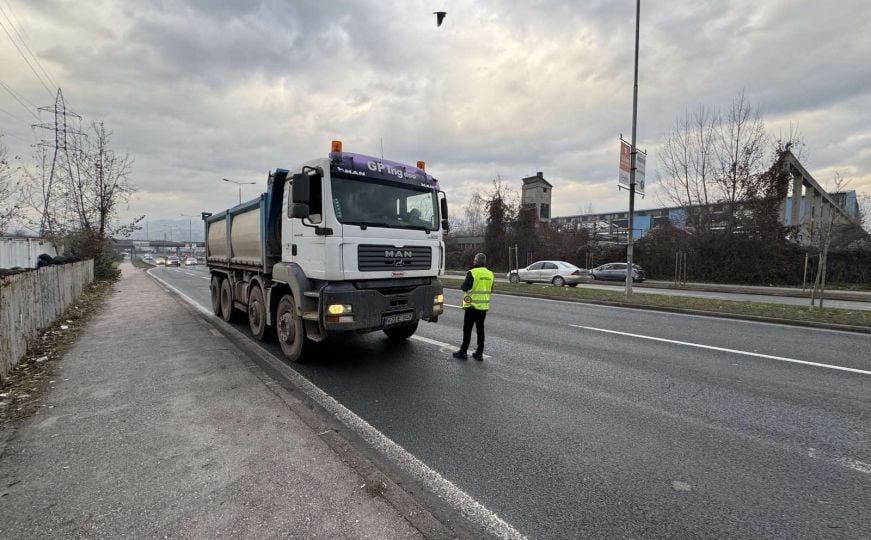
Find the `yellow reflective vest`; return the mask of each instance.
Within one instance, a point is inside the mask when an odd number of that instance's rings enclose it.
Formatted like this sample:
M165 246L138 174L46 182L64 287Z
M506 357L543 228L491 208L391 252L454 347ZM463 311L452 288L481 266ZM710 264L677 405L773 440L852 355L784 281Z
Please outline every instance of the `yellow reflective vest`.
M470 307L480 310L489 310L491 293L494 279L493 273L485 267L476 267L469 270L473 278L473 283L471 289L467 291L463 298L463 309Z

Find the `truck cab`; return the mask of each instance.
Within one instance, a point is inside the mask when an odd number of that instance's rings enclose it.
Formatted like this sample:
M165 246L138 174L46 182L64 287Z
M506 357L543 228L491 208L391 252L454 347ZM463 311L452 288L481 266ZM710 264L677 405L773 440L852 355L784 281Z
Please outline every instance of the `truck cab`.
M443 273L445 257L443 235L447 227L447 202L435 179L426 173L423 161L414 166L342 151L340 142L335 141L327 157L310 160L290 170L278 169L270 175L268 191L258 199L214 215L205 215L207 259L212 275L213 309L227 320L235 311L246 311L255 338L264 336L266 326L273 326L287 358L298 360L307 341L323 341L330 333L383 331L390 339L404 339L413 335L420 320L436 322L443 311L443 289L437 277Z

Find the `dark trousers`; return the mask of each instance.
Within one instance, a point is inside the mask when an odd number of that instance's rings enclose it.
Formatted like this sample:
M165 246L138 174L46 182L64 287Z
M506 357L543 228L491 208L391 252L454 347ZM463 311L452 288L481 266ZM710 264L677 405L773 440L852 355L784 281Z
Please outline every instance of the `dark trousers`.
M471 339L471 333L473 325L477 328L477 353L483 353L485 336L484 326L484 322L487 314L487 310L478 310L473 307L469 307L464 310L463 339L460 351L464 353L467 352Z

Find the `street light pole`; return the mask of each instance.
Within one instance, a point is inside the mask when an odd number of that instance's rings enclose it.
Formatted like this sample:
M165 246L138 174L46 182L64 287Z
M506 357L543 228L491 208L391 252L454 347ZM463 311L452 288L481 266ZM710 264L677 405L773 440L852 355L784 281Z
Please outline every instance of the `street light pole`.
M244 185L253 185L257 183L255 182L240 182L225 178L223 178L224 181L236 184L238 185L238 204L241 204L242 197L241 196L242 191L241 186Z
M181 216L189 218L189 241L190 255L195 257L195 252L194 247L192 241L192 219L200 216L191 215L183 214L182 212Z
M628 300L633 294L632 285L633 262L634 256L633 249L634 205L636 178L636 167L637 149L636 145L637 125L638 79L639 49L640 19L640 6L641 0L636 0L636 18L635 41L634 72L633 105L632 119L631 152L628 225L627 260L627 270L625 284L625 293Z

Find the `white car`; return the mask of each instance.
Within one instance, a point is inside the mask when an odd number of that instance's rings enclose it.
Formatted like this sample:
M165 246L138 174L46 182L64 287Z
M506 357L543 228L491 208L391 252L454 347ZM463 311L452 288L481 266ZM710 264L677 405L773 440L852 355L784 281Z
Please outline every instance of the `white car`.
M575 287L580 283L585 272L573 264L562 261L538 261L524 268L510 272L507 276L509 282L513 283L526 282L524 283L542 282L551 283L557 286L562 286L567 285L571 287Z
M198 264L198 262L196 258L192 257L186 257L184 260L184 265L187 266L192 266Z
M165 265L166 263L166 258L162 256L159 256L154 259L154 264L157 265Z

